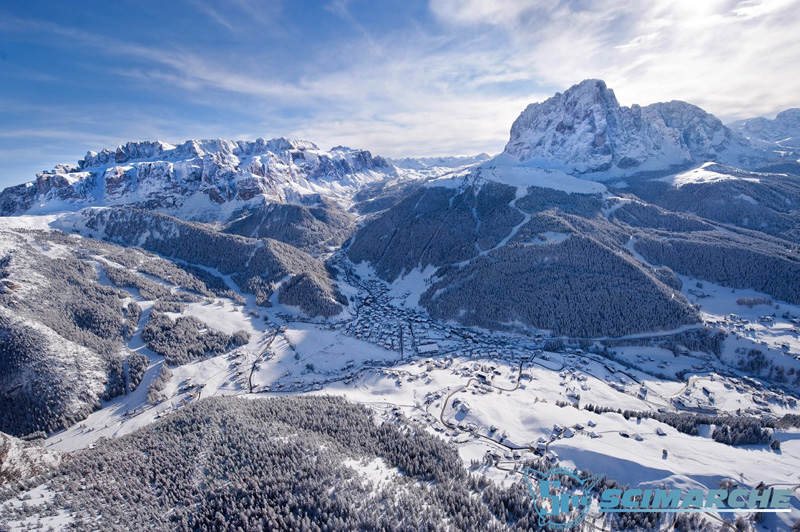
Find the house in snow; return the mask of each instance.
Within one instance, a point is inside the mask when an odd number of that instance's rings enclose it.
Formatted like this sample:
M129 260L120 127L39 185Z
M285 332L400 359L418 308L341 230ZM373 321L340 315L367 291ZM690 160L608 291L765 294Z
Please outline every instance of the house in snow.
M433 354L438 353L439 349L438 344L434 343L429 343L427 344L420 344L417 348L419 354Z
M543 454L547 451L547 447L546 443L539 442L536 446L536 450L539 454Z

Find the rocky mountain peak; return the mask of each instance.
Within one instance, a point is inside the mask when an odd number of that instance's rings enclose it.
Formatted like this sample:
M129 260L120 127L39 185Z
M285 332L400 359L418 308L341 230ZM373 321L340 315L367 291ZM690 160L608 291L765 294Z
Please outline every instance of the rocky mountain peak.
M510 138L504 152L529 165L558 169L573 174L601 174L611 177L642 171L660 170L697 161L702 162L710 160L740 164L758 156L745 140L736 136L714 116L693 105L678 101L641 106L621 107L613 91L602 81L591 79L582 82L542 102L529 105L512 125Z

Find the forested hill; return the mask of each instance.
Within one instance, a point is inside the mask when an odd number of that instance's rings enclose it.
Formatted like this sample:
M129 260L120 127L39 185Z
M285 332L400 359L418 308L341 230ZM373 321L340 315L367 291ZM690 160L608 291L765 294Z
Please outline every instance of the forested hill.
M44 506L15 509L0 506L0 522L34 512L43 517L65 510L72 516L68 526L74 530L206 530L496 530L537 530L533 500L521 480L505 489L470 476L455 448L436 437L401 423L377 423L367 408L330 397L286 397L273 399L208 398L135 433L78 454L46 483L55 498Z

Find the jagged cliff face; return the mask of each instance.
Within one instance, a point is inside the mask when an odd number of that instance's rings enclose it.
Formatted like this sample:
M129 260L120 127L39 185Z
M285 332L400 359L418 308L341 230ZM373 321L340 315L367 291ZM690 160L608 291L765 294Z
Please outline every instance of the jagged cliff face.
M512 125L510 138L504 153L526 164L558 169L573 174L607 173L612 176L641 171L659 170L694 162L719 161L742 165L752 164L761 158L745 139L735 134L712 115L693 105L680 101L628 107L620 106L612 90L599 80L587 80L542 102L529 105Z
M76 166L60 165L50 172L39 173L35 181L9 188L0 193L0 214L11 215L75 209L88 205L129 205L170 211L186 207L188 218L205 218L203 211L225 211L213 207L223 205L232 207L263 197L266 202L303 202L304 197L320 193L357 189L362 185L393 175L395 169L380 157L373 157L370 152L340 147L324 152L311 142L282 139L266 140L261 139L251 142L218 140L188 141L176 147L162 142L131 142L112 151L90 152Z

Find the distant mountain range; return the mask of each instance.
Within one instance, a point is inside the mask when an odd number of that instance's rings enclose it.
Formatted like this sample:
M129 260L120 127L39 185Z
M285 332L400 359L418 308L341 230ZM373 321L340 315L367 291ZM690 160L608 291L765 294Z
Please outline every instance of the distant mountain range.
M184 218L216 220L253 201L303 204L315 203L318 193L351 191L367 183L385 179L397 172L382 158L374 157L367 151L337 147L326 153L310 142L282 139L260 140L252 142L237 142L220 140L190 141L174 146L160 142L131 142L112 151L90 152L76 166L60 165L50 172L38 173L35 181L7 189L0 196L0 210L3 214L40 213L62 210L75 210L84 206L129 205L177 214Z
M356 193L371 185L438 177L468 166L487 163L491 156L407 158L394 160L372 155L369 151L338 146L325 152L311 142L281 138L264 141L190 140L176 146L159 141L130 142L113 150L90 152L75 165L64 164L37 175L34 181L7 188L0 193L0 214L7 216L76 210L87 206L129 205L201 221L228 221L242 208L262 204L317 205L322 197L333 199L346 208ZM516 165L551 170L602 181L653 171L663 171L711 161L749 170L774 162L796 163L795 150L800 152L800 109L785 110L774 119L754 118L724 126L717 118L688 103L675 101L644 106L620 107L612 90L599 80L586 80L540 103L530 104L514 122L501 160Z
M794 108L779 113L773 120L760 117L756 118L741 120L728 124L729 128L747 138L756 144L773 149L773 145L790 150L800 149L800 109Z

